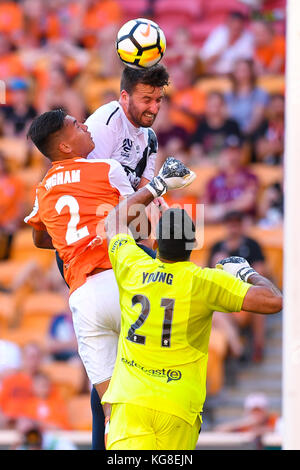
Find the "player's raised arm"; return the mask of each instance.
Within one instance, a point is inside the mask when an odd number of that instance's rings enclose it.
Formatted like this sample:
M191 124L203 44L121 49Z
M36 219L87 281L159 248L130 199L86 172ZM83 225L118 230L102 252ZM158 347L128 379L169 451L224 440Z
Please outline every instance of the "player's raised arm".
M127 198L119 204L111 211L106 219L105 227L107 235L108 241L115 235L119 233L128 233L128 226L136 217L136 211L134 210L134 206L142 205L146 206L156 198L160 197L169 190L182 188L192 183L196 176L194 172L189 169L181 162L172 157L167 158L158 175L153 178L148 184Z
M216 266L217 268L222 269L239 279L253 285L247 292L243 302L242 309L251 312L265 314L277 313L282 310L283 299L282 294L280 291L271 281L257 273L244 258L232 256L233 257L226 258L220 261Z
M32 230L32 234L34 245L39 248L46 249L55 249L52 242L52 239L46 230L38 230L34 228Z

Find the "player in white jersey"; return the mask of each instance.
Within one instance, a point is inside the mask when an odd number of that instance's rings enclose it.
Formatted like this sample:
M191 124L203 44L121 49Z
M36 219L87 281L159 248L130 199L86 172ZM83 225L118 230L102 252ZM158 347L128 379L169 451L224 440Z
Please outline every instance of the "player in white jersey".
M112 158L118 160L124 168L132 185L135 190L147 184L154 176L157 151L157 138L151 127L159 110L164 93L164 88L169 82L169 75L165 68L160 64L145 70L136 70L125 66L123 71L120 86L120 96L119 101L113 101L98 108L85 122L95 142L95 149L89 154L88 158Z

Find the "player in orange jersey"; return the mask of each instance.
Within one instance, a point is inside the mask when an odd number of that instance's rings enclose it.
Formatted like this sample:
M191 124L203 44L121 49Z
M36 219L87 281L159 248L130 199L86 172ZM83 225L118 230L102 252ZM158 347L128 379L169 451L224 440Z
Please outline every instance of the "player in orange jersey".
M52 165L37 189L35 205L30 215L24 221L33 226L34 241L40 246L42 238L51 238L52 247L56 249L64 264L64 277L70 288L70 305L73 315L74 326L78 341L79 352L87 371L90 380L102 397L102 383L110 377L113 369L118 339L120 316L118 301L118 291L108 256L104 228L104 219L111 208L118 204L120 197L134 192L121 165L116 160L86 160L86 156L92 151L94 144L86 125L81 124L61 110L45 112L33 121L28 134L39 150L51 160ZM44 245L49 247L49 241Z

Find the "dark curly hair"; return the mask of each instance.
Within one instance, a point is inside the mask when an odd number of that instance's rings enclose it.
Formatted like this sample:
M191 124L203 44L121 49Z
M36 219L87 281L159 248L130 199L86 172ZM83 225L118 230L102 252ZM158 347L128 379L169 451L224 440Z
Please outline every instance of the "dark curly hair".
M120 86L120 91L125 90L128 94L132 94L137 84L141 83L142 84L149 85L153 87L163 87L169 85L169 75L165 67L161 64L157 64L149 68L143 69L136 69L126 66L123 71Z

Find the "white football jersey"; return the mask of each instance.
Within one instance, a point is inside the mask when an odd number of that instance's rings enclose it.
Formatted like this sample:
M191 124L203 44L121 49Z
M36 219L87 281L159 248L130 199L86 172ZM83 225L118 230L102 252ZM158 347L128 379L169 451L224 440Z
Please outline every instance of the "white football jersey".
M155 161L157 153L157 139L154 131L150 128L141 127L137 128L127 119L122 107L118 101L113 101L100 107L87 119L85 123L90 131L95 144L94 150L88 155L88 159L95 158L114 159L120 162L127 174L132 187L136 190L142 176L150 180L154 177Z

